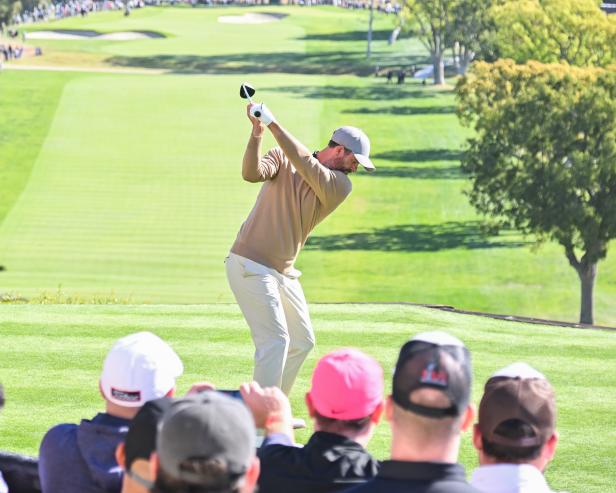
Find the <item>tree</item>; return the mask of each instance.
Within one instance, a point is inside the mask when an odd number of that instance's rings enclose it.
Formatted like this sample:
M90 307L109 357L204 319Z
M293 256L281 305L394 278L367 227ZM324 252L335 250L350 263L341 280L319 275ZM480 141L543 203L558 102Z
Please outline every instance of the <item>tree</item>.
M491 15L498 27L494 40L498 50L503 57L511 58L520 63L533 60L549 63L567 62L572 65L583 66L605 66L616 61L616 16L607 16L600 8L597 0L509 0L491 9Z
M608 242L616 236L616 66L606 70L598 68L579 68L566 65L546 65L536 62L518 66L512 60L501 60L493 64L477 62L457 86L458 114L463 124L474 128L476 136L469 140L469 146L462 163L462 169L470 176L472 187L468 194L472 205L481 213L491 218L495 226L513 227L527 234L534 235L537 241L553 240L562 245L569 263L577 271L581 285L580 323L593 324L593 292L598 262L607 256Z
M0 0L0 24L7 24L10 22L13 12L13 0Z
M418 37L430 53L434 72L434 84L444 84L444 54L447 47L451 46L450 39L451 9L456 0L404 0L400 16L402 24L405 30Z
M450 26L450 37L454 42L454 59L458 61L458 70L459 74L465 74L471 62L475 59L487 61L495 61L498 57L494 41L497 29L492 12L498 0L457 0L452 7L452 20Z

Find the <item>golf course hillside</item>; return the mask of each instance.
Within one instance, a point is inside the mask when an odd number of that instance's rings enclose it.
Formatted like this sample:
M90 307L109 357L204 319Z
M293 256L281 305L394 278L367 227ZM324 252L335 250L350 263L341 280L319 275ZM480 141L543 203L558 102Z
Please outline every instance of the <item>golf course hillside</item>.
M575 493L603 493L615 491L613 458L616 454L616 432L613 425L613 413L616 397L612 390L616 385L616 332L531 325L449 313L438 310L400 305L336 305L312 304L311 315L317 336L317 346L304 364L290 397L294 414L308 420L304 399L316 361L332 349L347 346L359 347L379 361L384 370L386 393L391 391L391 374L401 345L419 331L446 330L464 341L472 354L474 373L472 401L478 403L486 379L498 369L515 361L525 361L547 375L556 390L560 439L555 459L548 468L547 477L554 490ZM101 410L103 405L97 386L103 359L115 340L132 332L149 329L170 343L184 362L185 372L177 382L180 396L196 381L208 381L223 389L234 389L252 377L252 347L243 317L235 304L156 306L12 305L2 307L2 356L0 367L7 402L1 416L1 449L36 455L41 438L49 427L59 422L76 422ZM388 457L390 440L389 427L382 422L368 448L380 459ZM462 437L461 461L468 471L477 464L469 433ZM309 429L297 433L297 440L304 443L310 435Z
M485 235L482 223L463 192L470 186L458 166L469 132L458 125L452 85L436 88L408 78L404 85L387 84L384 77L373 77L376 68L422 66L429 58L419 42L407 37L390 46L387 41L394 26L394 17L376 13L371 58L366 60L367 12L324 7L266 7L242 8L144 8L126 17L118 10L27 26L26 45L42 50L42 56L26 56L5 66L0 76L0 113L2 117L0 184L0 297L10 301L99 302L174 304L232 302L222 263L260 188L241 179L241 161L250 130L239 88L244 80L256 87L255 101L266 101L280 122L311 149L323 149L335 128L345 124L361 127L370 136L376 172L352 175L353 192L337 211L316 228L297 261L308 302L409 302L450 305L462 309L576 321L579 313L579 280L558 245L548 243L536 249L532 240L509 230L498 236ZM612 251L600 264L595 293L595 323L616 326L616 256ZM272 137L265 136L264 150L274 145Z

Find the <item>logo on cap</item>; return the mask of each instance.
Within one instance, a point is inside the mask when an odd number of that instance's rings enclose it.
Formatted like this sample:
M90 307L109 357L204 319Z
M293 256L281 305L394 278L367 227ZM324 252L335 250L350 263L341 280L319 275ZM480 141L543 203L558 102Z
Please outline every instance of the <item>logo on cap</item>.
M114 388L111 388L111 396L116 399L120 401L127 402L140 402L141 398L141 391L125 391Z
M448 387L448 376L447 372L443 370L439 370L437 366L434 362L431 362L423 369L421 374L420 381L421 384L436 386L444 388Z

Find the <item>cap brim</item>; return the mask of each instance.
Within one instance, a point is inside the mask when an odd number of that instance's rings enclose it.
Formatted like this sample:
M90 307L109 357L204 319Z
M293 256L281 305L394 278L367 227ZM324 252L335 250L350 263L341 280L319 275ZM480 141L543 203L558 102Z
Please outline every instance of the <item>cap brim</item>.
M368 157L360 154L354 154L354 155L357 160L367 171L371 172L375 170L376 169L374 165Z

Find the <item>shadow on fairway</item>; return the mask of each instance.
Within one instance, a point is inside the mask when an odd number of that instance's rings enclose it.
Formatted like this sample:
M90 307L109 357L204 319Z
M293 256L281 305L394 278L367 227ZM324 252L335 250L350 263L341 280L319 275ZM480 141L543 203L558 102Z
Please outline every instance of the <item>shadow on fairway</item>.
M367 41L367 31L363 30L358 30L354 31L328 33L312 34L306 35L297 39L305 41L351 42L360 41ZM372 30L372 37L373 41L380 41L378 40L387 41L392 31L392 30Z
M159 55L130 57L124 56L112 56L105 61L116 66L124 67L158 69L178 74L230 74L263 73L317 74L336 75L346 74L367 75L374 73L374 65L366 60L365 53L356 51L338 51L327 52L302 53L294 52L258 53L248 53L204 56L196 55ZM384 83L383 90L395 95L396 91L390 91L391 86L386 88Z
M394 107L376 108L361 108L343 111L342 113L357 114L382 114L401 115L405 116L414 115L445 114L453 114L456 109L452 106L437 106L415 107L410 107L392 106Z
M468 249L517 248L526 245L528 242L512 240L487 235L483 232L480 221L472 221L464 222L452 221L434 225L414 224L399 225L383 228L378 228L368 232L323 236L314 236L309 239L304 249L309 250L356 250L402 252L433 252L442 250L459 248Z
M459 166L439 167L380 167L377 160L376 166L377 168L375 172L368 175L370 179L377 178L401 178L437 180L452 179L462 179L464 177Z
M404 162L417 162L440 161L460 161L463 156L463 152L459 150L440 148L442 149L414 149L390 151L372 155L372 159L377 159Z
M435 96L427 90L421 90L407 86L388 86L384 85L374 85L363 87L335 86L334 85L322 86L289 86L265 88L262 90L269 90L279 92L284 92L296 95L301 98L318 99L389 100L397 100L405 98L430 98Z

